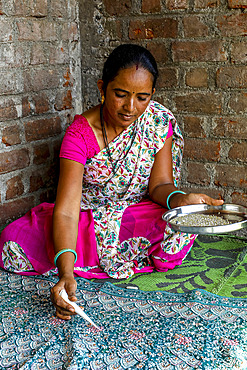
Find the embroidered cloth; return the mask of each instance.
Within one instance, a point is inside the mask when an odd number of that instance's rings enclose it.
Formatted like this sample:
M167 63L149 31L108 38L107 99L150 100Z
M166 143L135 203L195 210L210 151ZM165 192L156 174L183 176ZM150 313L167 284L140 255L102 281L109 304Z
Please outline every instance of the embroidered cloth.
M57 280L55 277L30 277L17 275L0 270L0 292L1 296L0 307L0 368L29 370L40 369L100 370L127 369L162 369L177 370L202 369L206 370L219 369L247 369L247 300L221 297L197 289L188 293L176 294L157 291L148 292L119 288L109 283L93 283L82 278L77 278L77 296L79 305L84 307L86 313L100 326L100 330L94 328L80 317L75 315L70 321L62 321L54 316L54 309L50 301L50 289Z

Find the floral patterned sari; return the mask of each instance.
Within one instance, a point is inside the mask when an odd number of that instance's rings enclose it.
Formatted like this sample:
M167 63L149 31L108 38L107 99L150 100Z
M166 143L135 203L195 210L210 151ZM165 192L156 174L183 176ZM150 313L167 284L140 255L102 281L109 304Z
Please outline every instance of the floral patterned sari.
M174 234L161 219L161 215L166 211L161 207L156 205L149 201L140 201L148 197L148 182L156 154L164 145L168 132L170 120L173 126L173 141L172 148L174 183L178 185L183 146L183 139L175 119L171 112L156 102L152 101L142 116L119 135L109 144L111 155L116 164L115 175L112 170L112 166L106 148L85 163L84 185L81 202L81 210L92 209L98 254L101 268L110 276L114 278L130 277L136 270L141 270L148 266L154 266L152 259L160 260L161 264L167 262L169 268L169 255L176 255L184 248L186 255L195 237L196 236L179 233ZM152 209L155 222L152 229L146 228L149 232L138 236L128 233L122 226L123 215L127 208L133 223L140 223L145 222L145 213ZM154 247L152 231L154 235L160 227L165 228L162 240L156 241L156 248ZM132 206L139 203L138 209ZM159 254L157 250L157 244L159 244ZM150 253L156 249L156 253ZM160 226L160 221L164 224Z
M81 200L81 211L78 229L77 251L78 257L74 271L77 275L89 278L94 277L101 277L126 278L138 272L147 272L156 269L160 271L166 271L182 263L193 244L196 235L173 232L162 219L162 214L167 210L159 205L152 202L148 196L148 183L156 153L164 146L168 132L170 122L172 123L173 131L172 153L174 182L177 187L179 180L183 146L183 140L180 130L172 113L157 102L151 101L143 115L126 129L109 144L110 153L115 165L114 172L106 148L102 150L93 157L87 160L84 170L83 189ZM48 213L38 224L44 224L43 232L45 240L43 261L40 265L35 257L35 240L28 246L8 237L4 236L2 251L2 263L4 268L17 272L38 273L57 272L53 263L54 256L51 233L51 220L53 207L43 205L42 209L38 206L32 210L33 215L40 220L42 211ZM18 260L22 260L22 266L18 266Z

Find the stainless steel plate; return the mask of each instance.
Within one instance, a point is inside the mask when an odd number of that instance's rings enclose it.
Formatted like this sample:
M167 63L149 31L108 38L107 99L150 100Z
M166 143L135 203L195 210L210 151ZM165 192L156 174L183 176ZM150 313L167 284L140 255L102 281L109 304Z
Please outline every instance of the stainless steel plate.
M168 223L171 228L175 231L179 231L192 234L216 234L232 232L247 227L247 208L243 206L232 204L224 204L220 206L212 206L204 204L200 204L196 205L191 205L180 207L175 208L170 210L163 214L162 219ZM228 221L228 225L210 226L188 226L182 225L173 220L177 217L183 216L196 213L200 215L214 215Z

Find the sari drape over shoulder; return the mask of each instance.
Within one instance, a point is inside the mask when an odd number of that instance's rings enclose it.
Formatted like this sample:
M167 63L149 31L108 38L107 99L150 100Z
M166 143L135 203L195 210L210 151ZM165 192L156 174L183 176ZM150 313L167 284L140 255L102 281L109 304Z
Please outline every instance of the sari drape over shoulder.
M147 272L156 269L160 271L165 271L182 263L193 243L195 235L173 232L162 219L162 214L167 210L151 201L148 195L148 182L157 152L164 146L168 133L170 122L173 128L172 145L173 175L175 185L178 186L181 168L183 148L183 137L175 119L171 112L157 102L151 101L144 113L109 144L112 163L105 148L86 161L84 168L83 186L80 217L78 228L78 237L76 249L78 257L74 270L75 275L91 278L100 277L126 278L138 272ZM42 212L48 213L42 220L44 242L42 246L34 244L27 246L23 239L20 244L16 238L11 238L11 230L8 230L8 238L1 236L2 255L3 267L18 272L23 272L18 264L13 266L13 254L20 254L27 257L25 263L26 273L56 273L57 271L53 263L52 221L51 220L53 206L44 204L33 209L35 216L41 219ZM46 261L41 267L35 262L33 256L37 248L43 248L44 252L43 256ZM21 218L10 225L20 222ZM29 214L23 217L32 217Z

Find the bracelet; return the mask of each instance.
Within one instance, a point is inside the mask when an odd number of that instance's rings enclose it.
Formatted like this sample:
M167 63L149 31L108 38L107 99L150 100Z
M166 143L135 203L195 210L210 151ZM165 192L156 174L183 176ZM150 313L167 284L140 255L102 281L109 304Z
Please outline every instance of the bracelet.
M185 192L178 190L177 190L172 192L168 195L167 200L167 208L170 209L171 209L169 202L172 195L177 194L175 193L186 194Z
M74 263L76 263L77 259L77 254L75 250L71 249L63 249L58 252L56 254L54 258L54 263L56 267L57 267L56 263L59 256L64 253L67 252L71 252L75 255L75 259Z

